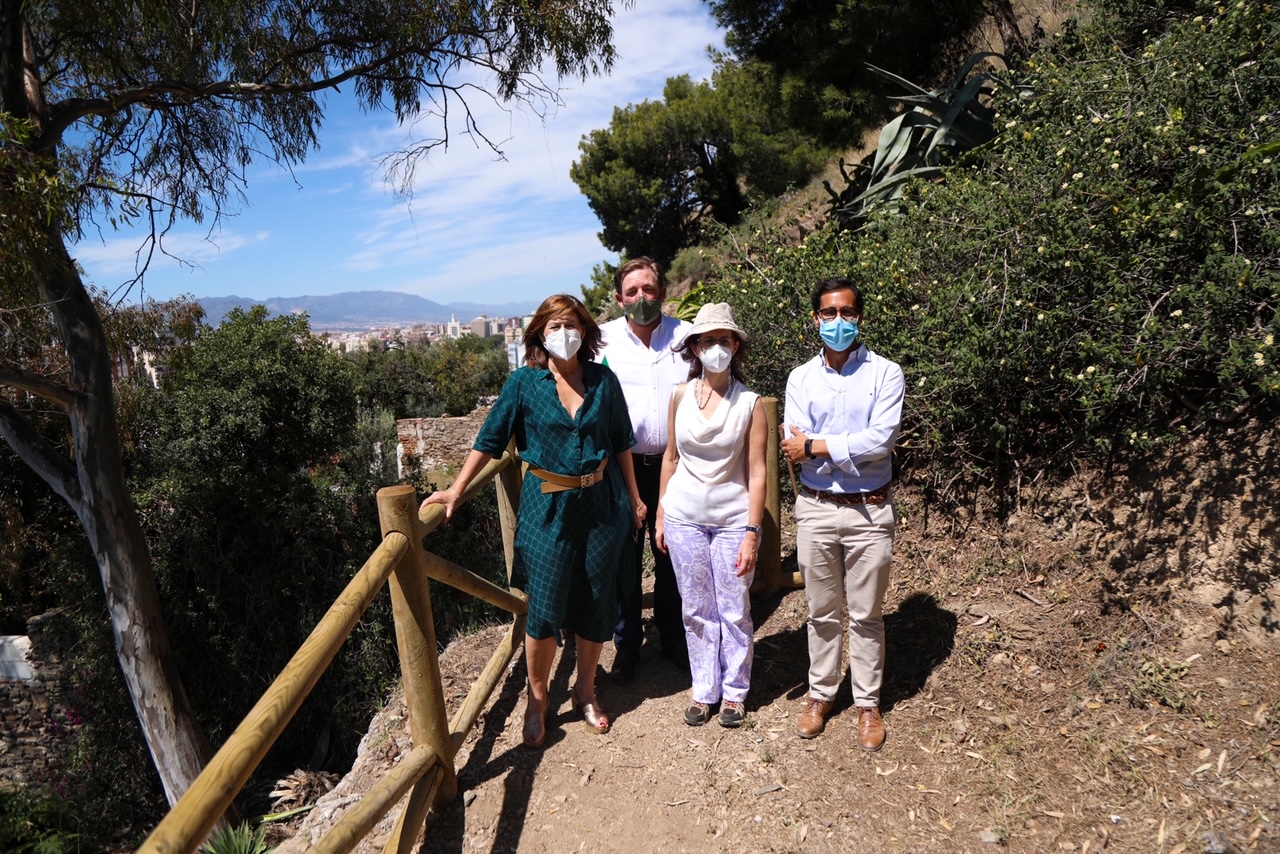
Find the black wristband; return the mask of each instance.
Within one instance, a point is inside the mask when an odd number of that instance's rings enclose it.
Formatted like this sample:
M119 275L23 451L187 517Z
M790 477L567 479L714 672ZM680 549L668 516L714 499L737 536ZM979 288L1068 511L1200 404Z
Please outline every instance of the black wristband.
M812 452L812 445L813 441L811 438L805 440L804 449L806 456L811 460L816 459L816 455Z

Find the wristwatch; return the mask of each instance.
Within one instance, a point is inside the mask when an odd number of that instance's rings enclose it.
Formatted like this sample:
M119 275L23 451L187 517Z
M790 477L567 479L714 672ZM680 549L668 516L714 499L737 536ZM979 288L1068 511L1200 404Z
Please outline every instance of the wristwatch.
M755 533L758 537L761 532L761 525L747 525L745 527L748 532Z
M806 456L811 460L818 458L813 452L812 447L813 439L805 439L804 448Z

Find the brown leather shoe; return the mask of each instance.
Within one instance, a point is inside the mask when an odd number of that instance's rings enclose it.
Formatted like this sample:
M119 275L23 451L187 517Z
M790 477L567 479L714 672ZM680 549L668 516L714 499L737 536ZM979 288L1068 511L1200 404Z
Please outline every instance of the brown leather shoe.
M831 713L834 706L834 701L824 701L810 696L807 700L807 707L797 723L797 734L803 738L813 738L824 732L826 719Z
M870 752L879 751L883 745L886 738L886 729L878 707L859 707L859 746L862 750Z

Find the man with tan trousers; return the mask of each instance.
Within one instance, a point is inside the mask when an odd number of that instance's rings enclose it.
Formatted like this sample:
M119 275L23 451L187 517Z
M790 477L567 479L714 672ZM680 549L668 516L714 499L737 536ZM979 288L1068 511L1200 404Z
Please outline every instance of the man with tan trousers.
M838 277L820 280L812 295L813 321L823 342L823 352L790 372L786 393L782 452L789 461L800 465L799 492L796 497L797 555L808 598L809 695L796 732L806 739L823 733L841 678L842 626L841 601L848 610L850 671L854 705L858 713L858 744L864 751L880 750L887 734L879 709L885 654L882 602L887 588L896 518L891 501L892 451L899 431L905 386L901 367L869 350L861 341L864 298L852 280Z

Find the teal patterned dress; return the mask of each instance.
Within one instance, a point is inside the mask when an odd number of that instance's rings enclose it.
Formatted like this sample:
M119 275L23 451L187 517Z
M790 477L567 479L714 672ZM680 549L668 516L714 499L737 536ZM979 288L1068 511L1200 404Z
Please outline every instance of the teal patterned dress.
M547 369L523 367L512 373L474 442L474 449L496 457L504 452L513 435L523 460L535 467L566 476L590 474L608 457L604 479L590 488L543 494L539 477L527 475L522 488L511 586L523 589L529 597L527 634L535 639L558 638L562 626L589 641L605 642L611 638L617 617L616 593L619 556L634 527L633 509L616 455L634 446L635 440L620 383L607 367L589 361L583 364L584 402L572 419L559 398L554 375Z

